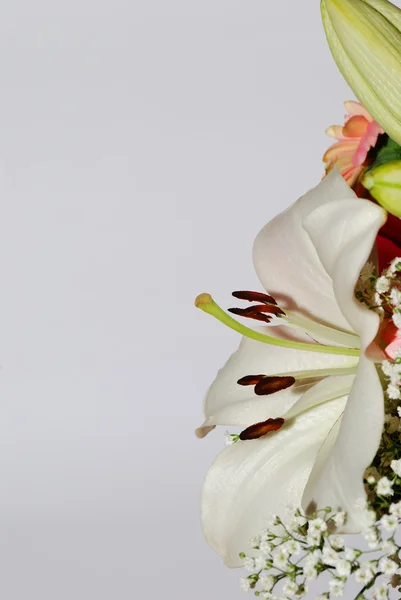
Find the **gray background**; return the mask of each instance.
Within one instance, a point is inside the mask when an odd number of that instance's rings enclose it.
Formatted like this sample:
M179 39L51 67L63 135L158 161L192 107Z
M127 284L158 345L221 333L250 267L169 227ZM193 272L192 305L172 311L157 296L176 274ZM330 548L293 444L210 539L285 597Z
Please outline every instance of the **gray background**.
M0 406L0 596L6 600L91 600L243 598L237 582L241 573L227 570L202 539L198 517L201 483L208 466L223 447L223 431L214 432L207 440L197 441L192 432L202 419L202 397L216 371L239 341L237 336L192 307L196 294L209 290L226 307L232 289L258 287L251 263L252 240L266 221L319 181L322 173L321 155L329 143L323 129L343 118L342 102L352 96L341 79L325 45L317 1L227 0L112 0L17 0L3 3L0 30Z

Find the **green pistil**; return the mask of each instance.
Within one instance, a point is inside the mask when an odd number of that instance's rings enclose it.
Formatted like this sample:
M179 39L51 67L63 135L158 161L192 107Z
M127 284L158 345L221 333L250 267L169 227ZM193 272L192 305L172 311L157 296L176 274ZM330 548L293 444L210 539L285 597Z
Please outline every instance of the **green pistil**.
M335 355L360 356L360 350L356 348L346 348L290 341L270 336L254 330L243 325L226 313L217 305L209 294L203 293L198 296L195 301L195 306L214 317L230 328L244 336L257 341L276 346Z

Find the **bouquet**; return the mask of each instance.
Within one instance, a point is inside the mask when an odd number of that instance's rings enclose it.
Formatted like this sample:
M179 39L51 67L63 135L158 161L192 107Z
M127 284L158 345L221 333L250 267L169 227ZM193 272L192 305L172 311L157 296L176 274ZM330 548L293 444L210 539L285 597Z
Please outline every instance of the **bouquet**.
M218 426L228 427L225 448L208 471L202 494L202 521L205 538L230 567L243 567L242 588L268 600L306 597L313 581L318 579L324 590L319 600L347 595L347 582L358 589L355 599L382 600L401 590L401 542L397 536L401 523L401 30L401 10L386 0L321 0L321 13L328 43L338 67L359 101L347 101L345 122L326 131L335 140L324 156L325 174L321 182L263 228L254 242L253 259L261 289L233 291L234 306L225 311L206 292L197 297L195 305L241 335L239 348L219 372L205 399L205 420L196 432L201 439ZM358 547L350 543L347 534L360 534Z

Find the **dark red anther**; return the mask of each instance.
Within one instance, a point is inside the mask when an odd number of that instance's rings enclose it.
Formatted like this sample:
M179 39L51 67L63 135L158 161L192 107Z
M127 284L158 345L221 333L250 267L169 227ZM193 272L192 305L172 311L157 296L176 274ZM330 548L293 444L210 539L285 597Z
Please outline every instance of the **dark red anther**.
M276 305L277 303L273 297L267 294L259 292L245 291L235 291L231 293L234 297L239 299L244 300L251 302L259 302L267 304L272 304Z
M253 309L257 307L250 307L251 310L238 308L234 307L235 308L229 308L228 311L229 312L236 315L241 317L250 318L267 323L270 323L271 317L268 315L261 312L257 312Z
M240 310L242 315L248 315L250 316L256 313L265 313L278 316L285 315L284 311L276 305L267 305L264 304L260 305L251 306L243 309L227 309L230 311L236 310Z
M245 429L239 436L241 440L250 440L257 439L269 433L274 431L278 431L283 425L285 421L283 418L278 418L274 419L270 418L265 421L255 424Z
M267 376L257 382L255 386L255 390L256 395L269 395L288 388L292 386L295 382L295 378L291 376Z
M261 374L259 375L251 375L240 378L237 382L239 385L244 386L250 386L255 385L265 377L265 375Z

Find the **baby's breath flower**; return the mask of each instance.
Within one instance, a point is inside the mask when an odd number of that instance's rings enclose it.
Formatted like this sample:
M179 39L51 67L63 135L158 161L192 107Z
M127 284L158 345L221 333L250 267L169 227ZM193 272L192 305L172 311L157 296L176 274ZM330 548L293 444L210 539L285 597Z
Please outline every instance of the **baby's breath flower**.
M399 502L391 504L389 510L391 514L398 518L401 518L401 501L399 501Z
M335 535L337 536L332 536L330 539L330 543L333 549L334 548L336 550L342 550L344 547L344 540L341 536Z
M340 559L338 553L330 547L325 547L323 548L322 557L322 562L327 565L332 566L336 566L338 562Z
M378 561L376 560L369 560L371 561L367 561L365 564L366 567L371 569L374 574L376 574L378 571Z
M378 533L377 529L374 527L370 527L363 532L363 537L368 541L369 547L374 548L376 548L379 542Z
M387 377L391 377L391 376L393 373L393 365L390 361L386 360L383 360L381 364L381 368L383 372Z
M396 530L398 525L398 521L395 515L391 514L389 515L383 515L380 520L380 523L383 528L387 531L392 532Z
M334 522L337 527L339 527L343 526L346 520L346 513L342 511L338 512L332 517Z
M250 589L251 583L247 577L242 577L240 580L240 585L243 591L248 592Z
M351 562L357 558L358 554L355 550L350 548L346 547L344 551L344 555L346 560L351 561Z
M319 564L321 561L322 556L320 550L316 549L309 553L307 556L305 563L307 566L312 568Z
M311 581L316 579L318 574L316 569L313 567L309 565L305 565L304 568L303 573L307 581Z
M398 450L401 439L398 419L395 415L396 406L387 399L385 406L389 416L385 430L389 444L386 448L385 463L377 461L365 471L365 478L373 477L377 485L371 485L367 496L360 498L356 505L366 518L369 525L362 533L370 548L381 551L381 556L374 560L367 560L362 550L345 547L343 537L331 532L327 524L341 527L346 521L346 512L334 512L329 508L317 511L313 519L306 519L299 509L291 509L282 522L277 516L271 520L270 528L251 540L251 548L259 551L256 557L248 557L243 553L239 554L244 560L244 567L251 573L241 579L241 587L246 591L253 590L256 596L270 600L287 600L304 597L307 590L306 582L317 580L322 572L331 574L327 592L317 596L317 600L333 600L344 595L346 583L352 572L357 583L364 588L357 596L356 600L387 600L390 582L396 586L401 572L397 559L393 560L401 551L393 536L387 536L386 532L394 533L401 520L401 501L391 504L379 496L400 495L400 480L391 475L391 471L401 478L401 461ZM399 377L401 370L401 359L386 370ZM277 599L272 590L279 581L282 586L281 598ZM302 558L293 564L289 559L296 554ZM394 429L390 428L391 419L398 421ZM377 503L371 498L375 491L379 497ZM385 583L378 583L375 578L386 578ZM395 450L391 454L391 440L394 440ZM316 514L325 514L325 518L319 518ZM378 516L372 507L377 506Z
M386 575L390 576L394 575L397 571L398 569L398 565L392 560L388 558L384 557L380 560L379 564L379 568L382 573Z
M274 547L272 543L265 540L262 540L260 543L259 548L261 552L265 555L271 554L270 553Z
M399 308L401 305L401 292L398 288L394 287L393 286L390 292L390 301L394 308Z
M291 596L295 595L298 591L298 586L296 582L290 580L285 583L283 587L283 593L286 595Z
M393 400L397 400L401 398L401 395L400 388L396 385L392 383L387 386L386 391L389 398Z
M316 536L317 535L311 536L313 535L308 535L306 539L307 544L311 547L318 546L320 543L321 537L320 535Z
M259 584L262 590L270 592L274 585L277 579L278 578L271 576L273 575L262 575L259 579Z
M266 557L262 555L260 555L255 558L255 570L258 571L262 570L265 568L266 564Z
M327 525L325 521L321 518L317 518L310 521L308 531L309 535L314 536L319 536L327 530Z
M342 559L337 562L336 567L337 574L341 577L347 577L350 575L351 571L351 564L349 561L345 560Z
M335 578L334 578L330 580L329 585L330 592L333 596L338 597L339 597L343 596L344 590L344 582L339 579Z
M372 597L375 600L386 600L388 597L388 588L387 583L382 583L380 584L374 588L373 592Z
M394 492L392 488L393 484L387 477L383 477L378 481L376 489L378 495L385 496L389 496L394 494Z
M394 383L390 383L387 387L386 389L387 395L390 399L391 400L398 400L401 398L401 394L400 389L397 384L396 386Z
M391 261L391 262L386 272L389 277L393 276L396 272L400 270L401 264L401 258L397 257Z
M393 275L398 271L400 270L401 266L401 259L398 255L397 257L393 259L387 268L387 272L389 276Z
M388 539L388 540L383 541L380 547L380 549L388 555L390 556L393 555L397 551L397 547L392 539Z
M250 557L246 557L244 560L244 567L247 571L251 572L255 571L255 561L254 559Z
M285 547L289 550L290 555L296 555L300 554L301 550L301 545L298 541L294 540L290 540L285 543Z
M401 313L397 312L395 312L392 317L393 322L398 329L401 329Z
M357 582L365 585L369 583L374 578L374 574L373 570L369 567L364 566L356 571L355 572L355 578Z
M376 307L381 307L383 302L380 294L376 292L375 291L374 298L374 303ZM381 308L380 310L382 310Z
M380 276L376 281L375 289L379 294L383 294L387 292L390 288L390 280L386 277L384 276Z
M225 434L225 444L226 446L230 446L239 441L239 439L240 439L238 434L231 434L230 432L226 431Z
M275 552L273 556L273 563L276 568L281 569L286 569L288 565L289 552L287 548L282 547Z
M390 465L391 467L391 468L397 476L401 477L401 459L397 460L392 460Z

